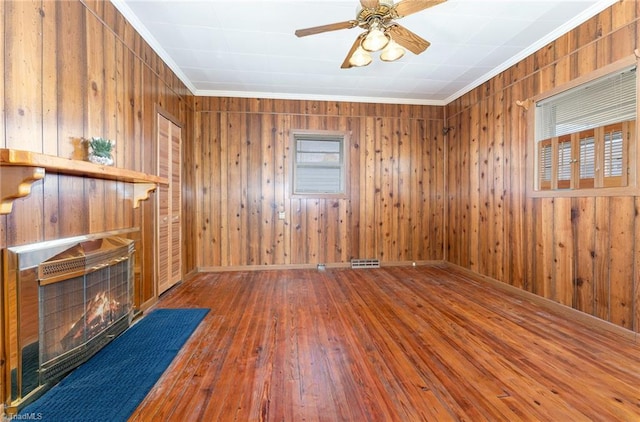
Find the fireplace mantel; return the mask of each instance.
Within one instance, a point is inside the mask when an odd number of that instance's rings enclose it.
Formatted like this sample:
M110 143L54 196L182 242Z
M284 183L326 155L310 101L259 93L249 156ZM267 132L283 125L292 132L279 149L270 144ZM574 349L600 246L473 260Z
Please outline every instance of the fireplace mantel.
M17 199L30 195L31 185L45 177L46 172L53 173L71 175L100 179L122 181L134 184L133 208L138 208L140 200L146 200L151 192L156 189L157 185L168 185L168 179L154 175L121 168L100 165L84 161L20 150L10 149L0 149L0 215L11 213L13 202Z

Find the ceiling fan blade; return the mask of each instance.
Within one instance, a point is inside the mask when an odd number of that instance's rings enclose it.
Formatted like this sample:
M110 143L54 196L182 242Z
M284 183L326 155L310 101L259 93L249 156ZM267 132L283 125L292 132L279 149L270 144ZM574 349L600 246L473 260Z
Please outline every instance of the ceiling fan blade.
M295 36L302 37L317 34L325 32L352 28L358 25L358 21L354 20L347 21L330 24L314 27L303 29L299 29L295 31Z
M379 5L379 0L360 0L360 2L363 8L368 9L377 9Z
M447 0L403 0L396 4L395 4L394 8L398 18L401 18L420 11L437 5L446 1Z
M394 24L387 31L393 40L400 45L417 55L426 50L430 45L430 43L409 30L398 24Z
M350 62L351 57L358 48L360 46L361 42L364 37L366 33L363 33L358 36L353 44L341 66L342 69L347 69L353 67Z

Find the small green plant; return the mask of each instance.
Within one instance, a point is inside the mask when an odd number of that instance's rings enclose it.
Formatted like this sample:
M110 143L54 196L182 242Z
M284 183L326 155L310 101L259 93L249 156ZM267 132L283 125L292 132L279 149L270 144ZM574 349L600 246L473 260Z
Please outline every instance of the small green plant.
M91 150L90 152L94 155L100 157L110 158L113 149L116 143L110 140L98 137L92 137L88 142Z

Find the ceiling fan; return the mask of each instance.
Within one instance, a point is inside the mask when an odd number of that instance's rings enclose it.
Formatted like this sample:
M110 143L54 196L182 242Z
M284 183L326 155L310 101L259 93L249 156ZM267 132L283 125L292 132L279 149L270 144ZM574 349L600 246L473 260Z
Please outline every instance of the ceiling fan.
M394 4L393 0L360 0L361 8L357 11L356 19L320 26L296 30L294 35L301 37L337 30L359 27L365 30L356 39L340 68L348 68L368 65L372 61L371 52L381 51L380 58L384 61L394 61L402 57L406 49L417 55L429 48L430 43L404 27L396 23L395 20L437 5L447 0L403 0Z

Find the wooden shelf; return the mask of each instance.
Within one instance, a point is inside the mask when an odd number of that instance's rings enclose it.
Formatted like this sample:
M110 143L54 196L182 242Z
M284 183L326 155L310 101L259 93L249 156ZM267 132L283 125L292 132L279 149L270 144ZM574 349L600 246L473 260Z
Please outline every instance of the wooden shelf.
M80 176L90 178L121 181L135 184L134 189L133 207L137 208L141 200L147 199L150 193L155 190L157 185L168 185L168 179L154 175L108 166L99 165L84 161L70 159L27 151L8 149L0 149L0 214L7 214L11 212L13 201L26 196L30 194L32 184L45 177L46 172L53 173Z
M55 173L82 176L101 179L114 180L135 183L145 183L168 184L168 180L159 176L108 166L98 165L90 162L70 159L54 156L25 151L9 149L0 149L0 166L42 167L48 172Z

